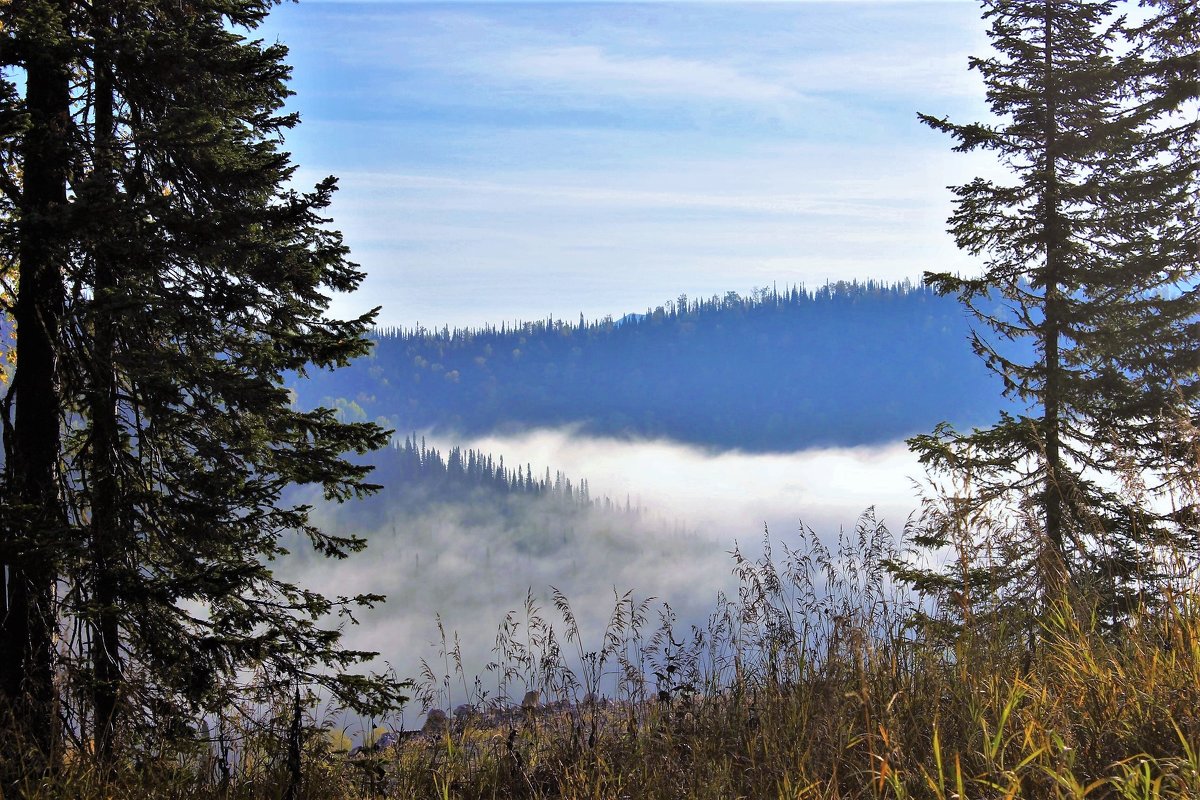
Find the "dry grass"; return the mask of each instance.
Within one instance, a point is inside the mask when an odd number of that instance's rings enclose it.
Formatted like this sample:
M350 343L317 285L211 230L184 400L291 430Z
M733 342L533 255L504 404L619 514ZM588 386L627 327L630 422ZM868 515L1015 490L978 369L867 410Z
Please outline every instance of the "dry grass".
M526 687L537 687L547 702L540 711L467 715L435 734L413 737L383 751L350 759L330 751L328 737L310 733L298 798L340 798L1200 798L1200 594L1177 590L1115 632L1090 623L1088 616L1062 606L1038 619L979 614L894 591L881 564L893 555L891 537L868 516L853 533L828 550L809 534L798 548L752 560L734 554L742 589L737 598L722 598L706 627L680 631L670 610L618 597L609 625L594 651L583 644L567 599L556 594L552 622L530 600L523 615L502 622L492 671L500 693L519 697ZM101 782L83 759L70 762L54 780L25 785L14 795L35 798L204 797L261 798L285 796L288 785L282 754L245 760L223 782L211 761L177 754ZM444 703L450 675L426 672L425 701ZM497 704L477 688L476 707ZM455 647L448 646L448 671L453 672Z

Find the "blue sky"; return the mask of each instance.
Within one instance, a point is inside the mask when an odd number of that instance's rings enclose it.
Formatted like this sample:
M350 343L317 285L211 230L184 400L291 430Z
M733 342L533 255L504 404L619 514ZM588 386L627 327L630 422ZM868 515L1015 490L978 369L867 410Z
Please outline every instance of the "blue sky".
M967 121L985 115L982 88L966 61L988 45L973 2L800 2L783 3L366 3L312 2L280 5L257 35L288 44L301 126L286 140L305 184L334 173L342 185L334 207L335 222L369 277L358 295L336 300L335 314L382 304L382 324L466 325L529 318L620 315L685 294L703 296L772 285L859 278L916 279L925 268L971 270L944 230L951 199L945 188L988 168L977 158L951 153L947 139L917 123L917 110Z

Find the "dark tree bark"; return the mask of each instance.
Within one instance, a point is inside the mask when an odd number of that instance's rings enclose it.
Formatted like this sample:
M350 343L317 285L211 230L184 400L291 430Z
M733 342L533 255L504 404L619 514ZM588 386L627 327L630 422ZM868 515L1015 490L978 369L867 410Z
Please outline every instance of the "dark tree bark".
M114 736L118 723L118 704L121 679L118 571L123 553L123 528L118 505L120 494L118 455L121 442L117 403L117 378L115 368L115 326L112 305L116 292L114 247L101 245L94 252L94 284L91 321L93 342L88 403L91 421L89 506L91 510L90 542L94 587L91 612L95 754L102 764L111 766L114 756ZM113 23L108 3L98 0L94 5L94 90L95 162L91 189L95 194L95 209L109 208L116 216L116 172L117 159L114 120L115 95L112 58L108 44Z
M12 714L16 737L6 741L13 747L31 744L48 762L53 759L58 733L54 680L55 608L54 585L67 530L59 486L60 431L62 406L57 368L61 344L60 331L65 297L63 277L66 256L63 222L66 213L67 139L70 122L68 68L52 36L39 36L37 30L23 41L28 125L20 144L23 192L19 209L19 289L14 316L18 331L17 362L9 397L14 413L5 433L7 511L3 526L3 561L7 576L4 604L0 611L0 699ZM51 29L64 11L59 4L46 7L43 24Z

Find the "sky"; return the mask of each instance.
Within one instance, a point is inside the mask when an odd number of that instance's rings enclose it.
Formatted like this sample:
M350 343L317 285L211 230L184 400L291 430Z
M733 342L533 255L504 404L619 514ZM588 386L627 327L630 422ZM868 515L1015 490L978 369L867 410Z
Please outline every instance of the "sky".
M303 121L287 138L301 187L332 173L341 181L331 216L368 277L357 295L336 298L332 311L344 316L378 305L383 325L467 326L503 320L621 316L674 298L849 279L915 280L925 269L971 270L944 230L952 199L945 186L969 180L983 168L978 157L952 153L948 139L918 123L917 111L968 122L985 115L982 85L967 68L968 56L986 51L985 27L973 2L798 2L716 3L305 2L279 5L256 35L289 46L295 95L289 103Z

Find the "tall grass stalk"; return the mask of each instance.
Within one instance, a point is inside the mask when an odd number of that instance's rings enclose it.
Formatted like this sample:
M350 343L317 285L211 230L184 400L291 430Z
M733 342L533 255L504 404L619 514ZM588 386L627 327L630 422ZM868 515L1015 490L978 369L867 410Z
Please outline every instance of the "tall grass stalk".
M457 639L444 633L440 673L426 665L423 702L448 711L448 724L381 750L347 757L308 719L301 787L308 798L1018 798L1200 798L1200 606L1196 586L1175 588L1116 628L1096 622L1083 608L1042 615L1033 650L1027 631L986 610L998 600L976 594L970 606L905 593L892 584L884 567L900 546L869 512L851 532L827 546L806 529L792 547L765 542L761 557L732 553L740 591L720 598L706 624L682 630L671 607L617 594L607 624L591 648L567 597L554 590L549 612L527 596L523 610L501 619L486 682L467 679ZM112 781L101 781L84 757L69 760L59 775L15 793L14 797L279 797L287 785L284 752L242 756L224 781L206 753L129 766ZM532 690L539 693L538 707L513 707Z

